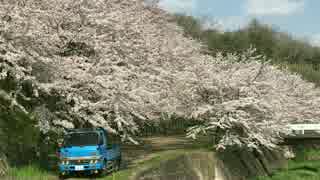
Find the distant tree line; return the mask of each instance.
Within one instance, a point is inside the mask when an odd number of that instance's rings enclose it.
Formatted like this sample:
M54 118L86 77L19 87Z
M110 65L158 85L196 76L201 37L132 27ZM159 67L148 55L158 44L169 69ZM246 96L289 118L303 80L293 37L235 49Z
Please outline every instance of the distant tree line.
M214 55L218 52L222 52L224 55L228 53L241 53L251 46L255 47L257 50L256 52L265 56L269 59L271 59L273 64L282 65L278 67L288 67L291 71L302 75L302 78L320 85L320 47L315 47L303 40L299 40L294 38L287 33L276 30L276 28L260 23L258 20L254 19L245 27L236 31L224 32L223 33L216 29L203 29L201 20L195 19L194 17L181 15L177 14L176 17L177 24L184 28L185 35L190 36L206 44L208 47L207 53Z

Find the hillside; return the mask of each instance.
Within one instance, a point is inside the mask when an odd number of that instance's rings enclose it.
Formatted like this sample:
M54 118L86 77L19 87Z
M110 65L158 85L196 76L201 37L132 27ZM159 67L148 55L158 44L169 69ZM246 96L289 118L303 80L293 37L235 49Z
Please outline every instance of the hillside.
M213 55L215 55L220 52L224 54L231 53L235 53L240 54L252 46L257 48L257 54L261 54L267 57L266 59L271 61L272 64L282 67L288 67L291 72L295 72L301 75L306 80L315 83L316 85L320 85L320 47L313 46L306 40L300 39L285 32L280 31L279 28L269 25L264 24L255 19L254 19L245 27L232 31L222 32L214 28L208 29L203 28L202 24L203 24L202 20L189 16L176 14L176 22L184 29L184 35L197 39L206 44L208 48L207 53Z
M184 36L183 31L174 21L174 17L158 9L146 7L141 0L120 1L116 0L84 0L80 1L64 0L32 1L33 0L15 1L5 0L0 2L0 87L11 100L11 106L1 101L1 107L12 109L18 107L31 119L35 119L42 134L41 138L45 139L48 132L56 132L62 127L66 128L90 126L103 126L111 132L117 132L125 139L134 140L132 135L147 122L155 121L173 115L186 119L197 119L204 123L204 128L208 130L218 127L222 129L218 137L219 147L240 146L249 148L274 147L279 138L279 133L285 130L284 125L290 122L315 121L320 118L320 91L314 85L303 80L299 76L286 71L282 71L266 63L261 63L264 57L254 54L252 48L240 55L229 54L225 57L220 54L216 56L204 55L202 45L198 42ZM202 125L191 130L191 136L203 129ZM10 141L4 140L2 144L16 145ZM0 118L9 126L10 122L4 121L12 117ZM9 148L1 151L8 152ZM39 150L30 151L34 153Z

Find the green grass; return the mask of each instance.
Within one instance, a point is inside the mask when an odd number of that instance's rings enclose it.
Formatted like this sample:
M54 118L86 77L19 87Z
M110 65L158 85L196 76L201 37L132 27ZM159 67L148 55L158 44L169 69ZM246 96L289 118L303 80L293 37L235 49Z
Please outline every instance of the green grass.
M132 173L132 169L127 169L129 170L122 170L118 172L114 173L111 175L101 178L99 179L110 180L129 180L129 176L130 177Z
M286 168L274 173L274 175L270 177L259 177L254 180L320 180L320 151L318 150L304 150L299 152L298 152L297 156L295 159L288 161L288 163Z
M36 166L30 165L31 166L27 166L20 168L10 168L9 172L8 173L8 177L4 179L6 180L31 180L29 179L36 180L51 180L56 179L54 175Z
M318 86L320 85L320 70L316 70L313 65L307 64L288 64L289 69L293 72L295 72L302 75L303 78L308 81L313 82ZM317 65L318 69L320 66L320 65Z

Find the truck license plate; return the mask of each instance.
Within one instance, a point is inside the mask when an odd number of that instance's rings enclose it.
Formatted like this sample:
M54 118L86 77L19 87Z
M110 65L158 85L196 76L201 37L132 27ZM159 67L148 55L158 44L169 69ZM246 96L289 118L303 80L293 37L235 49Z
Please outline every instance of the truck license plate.
M81 165L76 165L75 168L76 171L79 171L84 170L84 167Z

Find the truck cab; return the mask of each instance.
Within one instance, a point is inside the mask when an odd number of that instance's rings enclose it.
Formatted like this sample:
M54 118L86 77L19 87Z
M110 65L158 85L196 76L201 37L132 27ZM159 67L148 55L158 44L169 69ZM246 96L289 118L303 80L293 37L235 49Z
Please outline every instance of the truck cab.
M120 142L120 138L107 133L105 129L101 128L92 128L88 129L77 129L69 131L64 137L62 142L59 146L58 154L60 160L58 164L59 169L60 177L63 177L72 173L77 172L87 172L90 174L102 174L114 171L117 171L120 167L121 159Z

